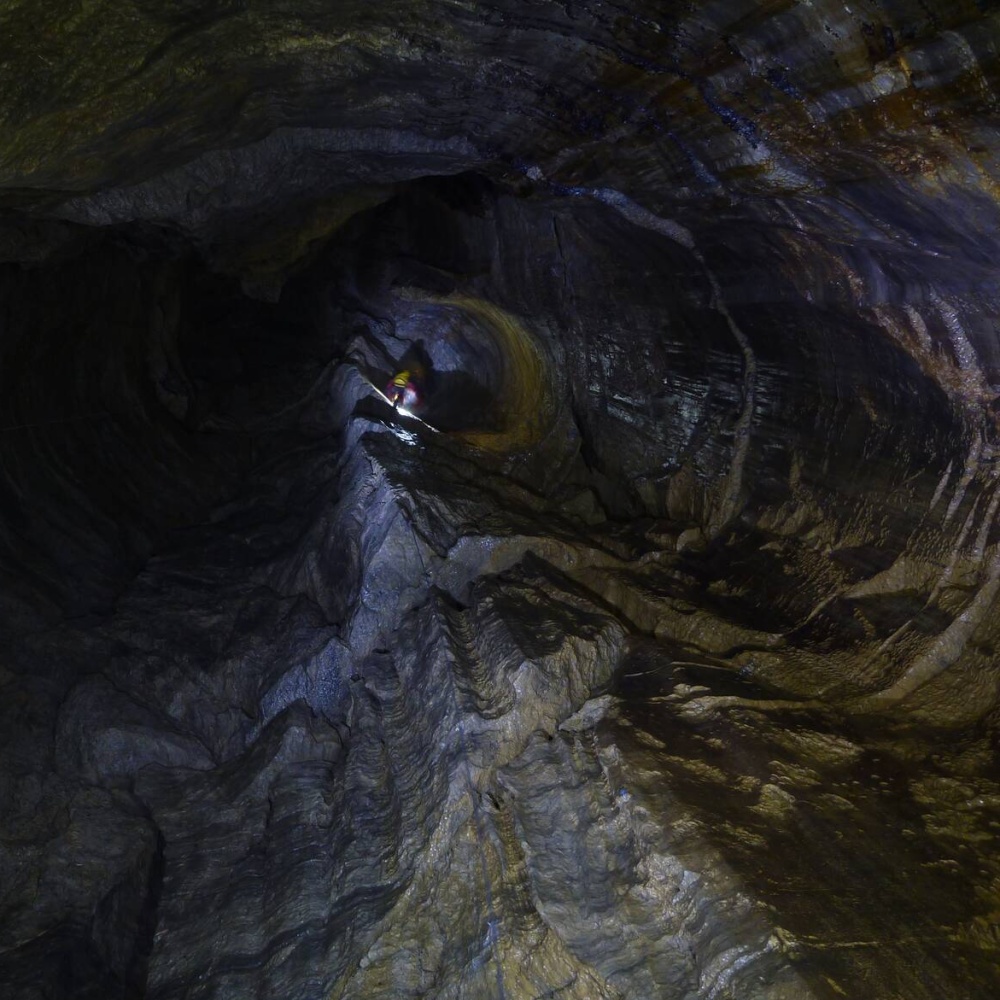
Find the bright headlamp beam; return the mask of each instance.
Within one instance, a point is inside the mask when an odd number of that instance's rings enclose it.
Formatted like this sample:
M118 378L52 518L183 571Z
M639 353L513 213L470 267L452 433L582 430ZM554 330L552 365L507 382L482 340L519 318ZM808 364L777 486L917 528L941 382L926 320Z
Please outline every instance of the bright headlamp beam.
M393 406L392 401L379 389L370 380L366 379L368 383L376 393L388 404L405 417L419 422L424 426L433 431L437 431L434 427L410 411L402 407Z

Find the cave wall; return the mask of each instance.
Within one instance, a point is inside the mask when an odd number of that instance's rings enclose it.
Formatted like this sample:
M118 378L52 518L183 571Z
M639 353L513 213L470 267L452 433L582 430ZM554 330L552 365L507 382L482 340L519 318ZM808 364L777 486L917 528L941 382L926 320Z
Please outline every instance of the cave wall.
M10 997L581 997L994 997L997 985L997 614L1000 568L995 467L998 305L995 94L999 23L990 3L941 2L616 4L599 2L157 3L6 4L0 30L10 41L0 73L0 626L0 985ZM379 390L415 360L425 368L414 413L396 412Z

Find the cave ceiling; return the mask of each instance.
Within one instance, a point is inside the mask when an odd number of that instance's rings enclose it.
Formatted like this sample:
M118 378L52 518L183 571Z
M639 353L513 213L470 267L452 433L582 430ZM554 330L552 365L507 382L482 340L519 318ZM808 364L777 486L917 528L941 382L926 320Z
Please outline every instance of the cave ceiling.
M679 1000L991 1000L1000 994L1000 427L1000 5L984 0L737 0L611 3L600 0L286 0L0 0L0 995L11 1000L628 997Z

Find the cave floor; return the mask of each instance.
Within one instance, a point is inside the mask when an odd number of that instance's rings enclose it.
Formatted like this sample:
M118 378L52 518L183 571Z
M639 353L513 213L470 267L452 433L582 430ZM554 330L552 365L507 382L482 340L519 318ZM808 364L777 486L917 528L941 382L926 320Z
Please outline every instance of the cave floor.
M650 795L667 817L676 810L714 848L748 893L766 908L780 944L809 983L828 983L833 995L924 996L987 997L995 991L997 962L996 905L1000 868L991 850L1000 829L1000 789L993 771L994 750L987 734L932 731L920 723L850 718L828 709L777 702L736 675L720 677L718 666L648 666L650 652L643 673L621 678L617 714L601 731L620 746L643 800Z
M648 526L547 522L543 503L488 461L416 427L359 415L352 455L372 473L358 496L345 495L340 437L302 443L251 474L239 500L214 510L204 524L176 530L119 597L113 614L27 640L26 664L43 655L67 666L51 674L47 713L19 725L52 732L52 764L31 813L4 821L25 844L45 831L49 860L36 863L34 879L72 879L2 943L12 982L25 981L46 946L64 969L92 947L45 935L66 919L66 898L99 899L98 924L131 907L144 915L128 971L156 997L190 996L184 983L197 973L229 996L262 961L311 974L331 996L540 996L559 988L568 996L833 997L986 999L997 992L1000 798L992 736L985 728L933 729L916 718L855 715L822 706L756 674L754 652L725 638L746 633L719 605L681 635L671 625L706 601L696 555L654 550ZM304 592L332 551L314 532L334 532L343 511L392 528L362 540L367 578L337 606L323 606ZM137 896L114 886L94 845L128 817L116 843L128 871L157 872ZM256 958L244 912L284 919L273 899L297 891L301 900ZM9 705L40 682L15 662L5 681ZM30 909L32 879L20 878L6 888L5 911ZM397 624L390 633L372 632L364 608ZM75 768L88 775L83 789L70 793L61 776ZM794 663L799 652L789 643L766 655ZM122 983L95 971L95 996ZM22 761L22 782L38 781L38 763ZM212 966L212 950L247 955ZM409 594L393 573L422 580ZM463 968L461 979L440 979L445 968ZM683 530L660 522L657 538ZM192 922L191 899L205 912Z

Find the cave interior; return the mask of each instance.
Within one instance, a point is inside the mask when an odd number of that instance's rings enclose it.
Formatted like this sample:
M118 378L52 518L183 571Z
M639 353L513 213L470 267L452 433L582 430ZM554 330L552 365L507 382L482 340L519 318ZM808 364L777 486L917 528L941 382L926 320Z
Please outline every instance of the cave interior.
M404 0L335 6L288 0L10 2L0 11L0 521L0 994L13 1000L245 1000L249 997L756 1000L991 1000L1000 994L1000 451L1000 14L995 3L900 0L651 3L602 0ZM401 371L415 387L402 408L386 397Z

